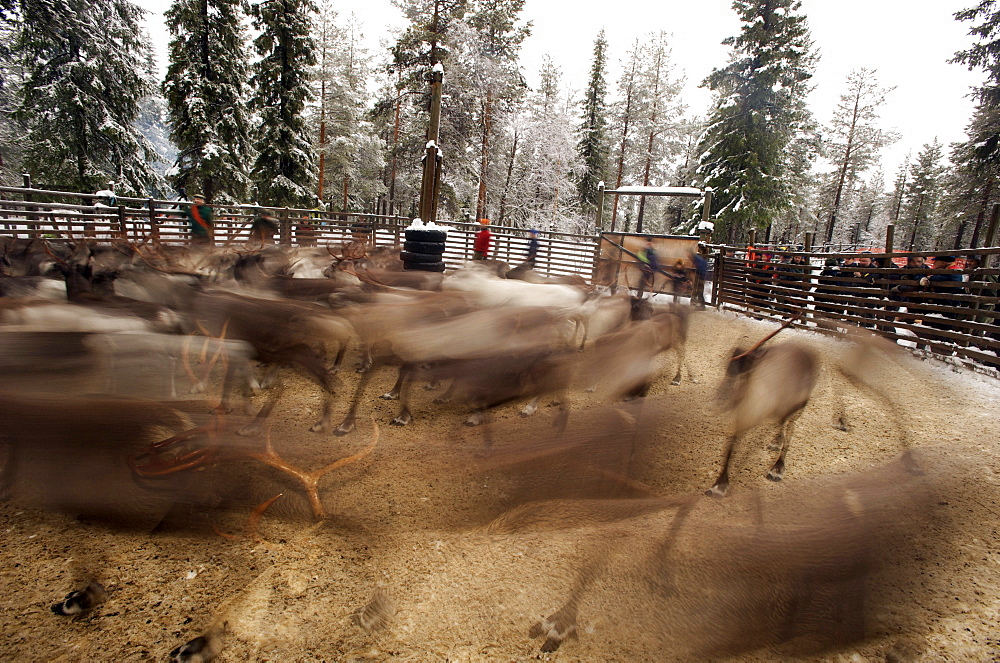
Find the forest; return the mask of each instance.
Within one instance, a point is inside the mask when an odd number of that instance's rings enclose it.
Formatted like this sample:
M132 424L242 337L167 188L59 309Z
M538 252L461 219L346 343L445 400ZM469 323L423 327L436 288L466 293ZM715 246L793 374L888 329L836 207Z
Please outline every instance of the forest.
M752 228L772 243L798 244L806 231L816 232L816 244L881 244L887 224L895 224L897 249L929 250L978 247L985 236L1000 157L1000 9L987 0L953 16L968 27L968 48L953 55L952 63L986 72L963 142L926 144L893 172L884 172L879 153L901 137L879 117L892 86L872 69L858 68L846 76L833 117L816 117L806 102L819 52L799 0L734 0L741 29L724 41L730 53L700 84L713 92L709 109L690 109L682 97L683 73L675 66L670 33L654 30L632 44L609 44L603 32L592 36L593 44L589 81L581 92L567 89L558 63L548 56L540 65L535 88L528 87L519 49L533 27L523 16L524 0L393 0L408 21L381 53L368 50L356 17L344 15L328 0L174 0L165 16L170 38L165 77L159 80L142 8L126 0L0 0L0 182L16 186L27 172L36 187L90 193L110 186L120 196L187 199L196 192L215 202L414 216L427 138L430 71L439 62L445 70L439 146L444 157L438 221L488 218L500 226L580 233L594 232L598 184L711 187L716 241L743 242ZM663 234L690 233L700 215L696 206L669 198L629 197L607 201L603 229ZM617 81L609 76L612 46L621 63Z

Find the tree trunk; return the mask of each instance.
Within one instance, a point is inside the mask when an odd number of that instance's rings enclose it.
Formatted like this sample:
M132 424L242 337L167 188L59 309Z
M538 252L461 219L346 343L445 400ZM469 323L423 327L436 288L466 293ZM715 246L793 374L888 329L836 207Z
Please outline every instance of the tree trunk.
M477 220L486 218L486 196L487 192L486 185L488 167L489 147L489 139L492 121L491 115L492 111L492 93L488 92L484 103L483 128L481 146L481 157L477 203Z

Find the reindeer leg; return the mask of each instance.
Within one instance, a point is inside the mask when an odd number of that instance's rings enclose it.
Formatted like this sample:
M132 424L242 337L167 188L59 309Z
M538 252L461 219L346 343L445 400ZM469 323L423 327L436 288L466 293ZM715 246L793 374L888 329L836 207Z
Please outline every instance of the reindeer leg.
M412 417L409 407L410 394L412 386L413 378L414 366L410 364L405 364L401 367L398 381L394 390L400 400L400 409L398 415L389 423L396 426L406 426L412 421ZM386 398L387 394L382 397Z
M433 398L433 403L440 404L450 403L453 398L457 390L456 386L458 381L453 379L446 391L434 399Z
M252 421L239 429L237 433L242 436L252 436L258 434L263 424L269 416L273 409L279 401L284 391L284 384L279 380L269 399L264 405Z
M387 400L398 400L400 397L400 393L404 383L408 378L412 370L412 365L404 363L400 367L398 373L397 380L390 391L381 395L380 398Z
M342 366L344 358L346 354L349 345L345 342L341 344L335 359L334 363L330 370L331 373L337 373Z
M729 479L728 472L732 454L735 445L739 437L739 433L734 433L730 438L727 448L724 455L723 467L721 472L713 485L705 494L711 497L725 497L729 489Z
M775 440L776 443L780 441L780 455L766 475L769 480L777 482L783 480L783 475L785 463L785 457L788 448L791 435L794 430L794 425L802 411L802 407L797 410L788 416L779 423L779 430Z
M339 436L345 435L353 430L355 426L356 415L359 402L376 366L373 362L362 375L356 388L349 410L341 424L335 429L334 433Z

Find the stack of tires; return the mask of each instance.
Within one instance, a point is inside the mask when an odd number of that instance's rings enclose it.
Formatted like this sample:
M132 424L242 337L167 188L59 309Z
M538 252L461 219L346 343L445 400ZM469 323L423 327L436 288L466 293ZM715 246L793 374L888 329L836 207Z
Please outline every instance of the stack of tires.
M405 270L411 270L435 272L443 272L445 268L443 256L447 234L445 231L425 228L406 228L405 233L405 240L403 249L400 254Z

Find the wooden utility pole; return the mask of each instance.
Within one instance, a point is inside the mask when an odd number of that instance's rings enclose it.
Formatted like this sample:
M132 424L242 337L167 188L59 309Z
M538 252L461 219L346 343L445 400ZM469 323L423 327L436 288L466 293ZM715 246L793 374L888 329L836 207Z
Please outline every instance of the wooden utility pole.
M424 159L419 208L420 217L426 224L436 221L437 203L436 193L439 189L441 157L437 144L439 133L442 87L444 70L439 62L433 66L431 77L431 100L430 117Z

